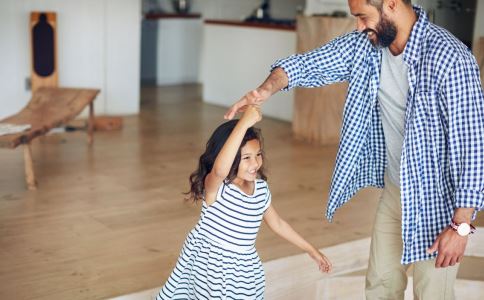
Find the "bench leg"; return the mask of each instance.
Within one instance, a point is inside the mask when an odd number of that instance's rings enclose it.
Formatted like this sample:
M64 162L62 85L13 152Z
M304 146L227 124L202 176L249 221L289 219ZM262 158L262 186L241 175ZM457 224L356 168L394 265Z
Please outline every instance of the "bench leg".
M36 181L33 167L33 163L30 145L30 143L23 145L24 149L24 158L25 166L26 180L27 186L29 190L36 190L37 185Z
M88 130L88 144L91 145L93 144L93 140L94 122L94 105L92 101L89 105L89 111Z

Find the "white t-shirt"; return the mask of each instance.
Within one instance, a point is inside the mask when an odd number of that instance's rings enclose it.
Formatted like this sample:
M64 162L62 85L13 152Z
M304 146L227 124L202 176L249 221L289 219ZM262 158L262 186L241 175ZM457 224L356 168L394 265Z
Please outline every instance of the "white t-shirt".
M384 135L385 137L387 157L387 167L386 172L390 179L396 186L400 186L400 164L405 128L404 124L406 104L409 86L407 74L409 69L403 60L403 53L397 56L393 55L388 48L384 48L382 54L382 61L380 79L380 85L378 93L378 101L380 105Z

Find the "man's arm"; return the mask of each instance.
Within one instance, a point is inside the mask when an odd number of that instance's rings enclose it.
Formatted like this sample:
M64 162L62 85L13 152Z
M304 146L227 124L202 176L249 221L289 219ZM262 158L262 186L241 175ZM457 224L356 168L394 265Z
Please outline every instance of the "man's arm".
M271 73L263 83L258 88L247 93L233 105L229 109L224 116L225 119L232 119L237 112L242 112L247 105L260 105L271 96L282 89L288 90L294 87L316 87L349 80L351 66L355 57L354 52L356 47L355 43L361 38L361 34L354 32L343 35L318 48L308 52L300 54L295 54L283 59L278 60L272 67Z
M246 94L234 104L231 106L224 116L225 119L233 119L233 118L237 112L243 112L248 105L260 105L271 96L277 92L284 88L288 85L288 76L282 68L275 68L261 85L256 89L251 91Z
M284 88L288 85L288 77L284 70L278 67L273 70L272 71L271 73L266 79L257 89L261 93L268 93L271 95L270 96L274 94Z
M483 174L484 164L484 141L482 137L484 133L484 98L479 76L479 70L473 58L469 57L460 58L449 72L442 87L441 96L447 108L448 120L448 138L450 169L455 190L453 195L455 208L453 218L454 223L470 223L474 213L484 207L484 178ZM468 237L461 236L451 228L447 226L436 239L432 246L428 250L429 254L438 251L435 267L441 267L451 266L460 261L466 248Z
M466 223L470 224L472 220L472 217L475 210L474 208L456 208L454 212L454 215L453 220L457 223Z
M484 97L480 79L479 69L473 56L469 53L469 56L461 57L450 70L441 89L441 95L447 109L447 140L449 152L449 163L454 194L454 208L472 208L478 211L484 207L484 138Z

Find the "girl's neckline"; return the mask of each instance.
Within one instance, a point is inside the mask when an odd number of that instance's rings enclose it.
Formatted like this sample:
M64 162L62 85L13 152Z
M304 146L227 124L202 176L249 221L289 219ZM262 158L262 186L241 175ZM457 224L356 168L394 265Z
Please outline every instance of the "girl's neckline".
M249 194L244 191L238 186L232 182L228 183L228 184L232 186L245 196L252 197L255 195L256 191L257 179L256 181L255 179L254 184L253 190L251 194Z

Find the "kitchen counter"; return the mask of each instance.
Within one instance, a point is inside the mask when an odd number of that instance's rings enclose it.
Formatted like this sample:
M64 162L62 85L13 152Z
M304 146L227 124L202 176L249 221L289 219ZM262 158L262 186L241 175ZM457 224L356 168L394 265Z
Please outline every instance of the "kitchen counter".
M159 12L161 13L145 13L144 18L149 20L166 19L197 19L201 18L201 14L185 14L167 13L163 13Z
M272 21L245 21L223 20L205 20L205 24L220 25L234 26L247 27L255 28L270 29L280 30L295 31L296 27L295 22L291 25L288 21L283 23L276 20Z

